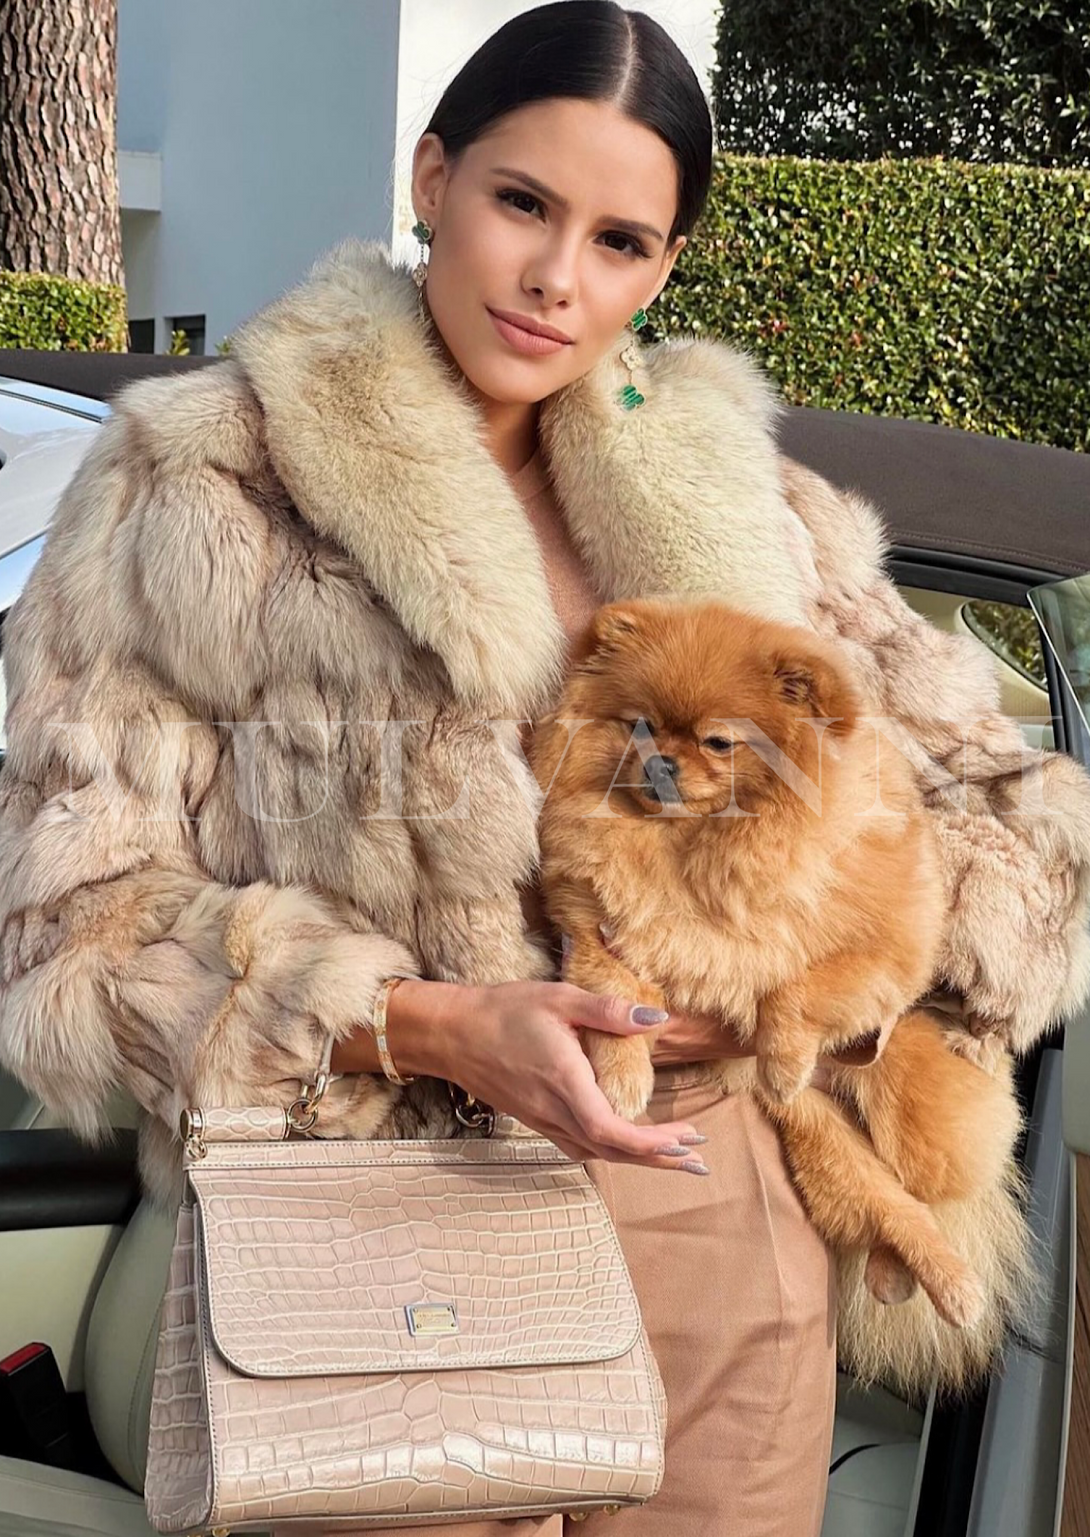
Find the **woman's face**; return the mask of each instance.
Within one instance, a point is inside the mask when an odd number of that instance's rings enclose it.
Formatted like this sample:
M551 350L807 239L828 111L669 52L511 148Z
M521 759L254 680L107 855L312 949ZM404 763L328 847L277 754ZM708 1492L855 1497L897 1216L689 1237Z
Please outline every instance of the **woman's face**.
M421 137L414 154L413 205L435 232L428 255L427 304L452 359L485 399L512 404L537 402L588 371L612 345L636 309L649 307L664 285L686 238L667 248L665 241L677 212L678 176L672 152L655 133L604 103L559 98L530 105L509 114L471 145L453 169L446 166L441 139L431 133ZM522 350L493 321L496 310L532 319L566 333L570 343L533 355Z

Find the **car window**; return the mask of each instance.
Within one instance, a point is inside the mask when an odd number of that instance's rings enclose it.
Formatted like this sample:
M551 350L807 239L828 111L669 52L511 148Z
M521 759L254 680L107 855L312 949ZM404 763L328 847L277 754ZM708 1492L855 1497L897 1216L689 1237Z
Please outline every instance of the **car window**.
M1055 658L1071 699L1076 706L1084 727L1090 733L1090 574L1040 586L1031 590L1029 596Z
M6 753L6 680L2 666L3 626L11 605L19 595L45 544L44 535L30 541L0 558L0 765Z
M7 713L6 676L2 663L3 624L7 616L6 611L0 614L0 768L2 768L6 753L6 719Z
M1047 688L1047 683L1040 629L1033 610L1016 605L999 602L971 600L963 608L963 619L973 635L1030 682L1041 688Z
M1040 652L1040 640L1031 611L1009 603L983 603L967 595L900 584L898 590L908 605L939 629L971 638L994 657L1000 709L1017 722L1029 746L1052 749L1055 744L1053 712Z

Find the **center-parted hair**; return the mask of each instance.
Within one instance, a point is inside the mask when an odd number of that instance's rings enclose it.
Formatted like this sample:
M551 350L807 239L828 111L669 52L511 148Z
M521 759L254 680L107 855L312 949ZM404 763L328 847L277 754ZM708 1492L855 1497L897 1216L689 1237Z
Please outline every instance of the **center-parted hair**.
M626 10L612 0L554 0L513 17L481 45L446 87L425 129L441 138L448 161L456 162L461 153L498 120L513 111L544 99L567 98L607 102L658 135L672 152L678 171L678 208L667 242L690 232L706 204L712 172L713 130L710 109L695 72L676 43L656 20L642 12Z

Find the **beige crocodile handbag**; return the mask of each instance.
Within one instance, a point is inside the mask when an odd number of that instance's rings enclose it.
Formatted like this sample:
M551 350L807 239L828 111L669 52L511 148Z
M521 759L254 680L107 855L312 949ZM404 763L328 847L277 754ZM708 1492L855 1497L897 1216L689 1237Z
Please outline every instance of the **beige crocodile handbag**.
M664 1468L665 1394L612 1221L584 1166L507 1116L498 1118L513 1134L480 1135L432 1140L324 1140L312 1136L321 1081L289 1110L188 1110L183 1117L186 1180L161 1318L153 1390L145 1497L150 1523L162 1533L361 1529L612 1510L647 1502L660 1488Z

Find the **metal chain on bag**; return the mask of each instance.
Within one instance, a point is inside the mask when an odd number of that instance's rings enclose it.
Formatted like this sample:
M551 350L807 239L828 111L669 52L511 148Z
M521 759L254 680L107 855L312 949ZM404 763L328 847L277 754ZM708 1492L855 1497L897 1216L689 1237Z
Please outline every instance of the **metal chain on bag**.
M456 1119L467 1128L481 1131L485 1137L491 1137L495 1131L496 1113L494 1108L481 1101L457 1084L447 1080L447 1088Z

